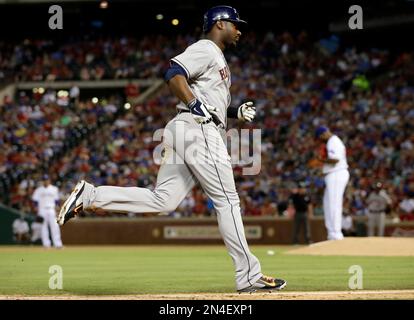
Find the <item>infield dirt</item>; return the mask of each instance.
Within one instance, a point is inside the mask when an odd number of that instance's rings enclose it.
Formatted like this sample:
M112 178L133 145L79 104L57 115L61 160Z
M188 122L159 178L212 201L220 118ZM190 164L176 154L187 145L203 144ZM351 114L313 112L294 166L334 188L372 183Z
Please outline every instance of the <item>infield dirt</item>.
M313 255L329 255L352 256L414 256L414 238L370 237L352 237L341 240L319 242L308 246L288 251L286 254Z
M354 290L352 291L341 291L283 292L242 294L204 293L168 294L127 295L82 296L78 295L35 296L9 295L0 296L0 300L348 300L399 299L410 300L414 299L414 290L377 290L373 291L363 290Z

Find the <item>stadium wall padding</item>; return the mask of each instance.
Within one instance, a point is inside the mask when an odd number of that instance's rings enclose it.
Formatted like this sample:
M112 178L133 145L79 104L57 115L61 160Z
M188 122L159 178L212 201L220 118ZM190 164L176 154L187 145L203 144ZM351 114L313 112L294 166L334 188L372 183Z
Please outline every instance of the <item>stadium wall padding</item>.
M219 233L215 217L205 218L159 218L90 218L74 219L62 228L62 238L64 245L181 245L205 245L224 244ZM278 244L292 244L293 232L293 220L285 217L245 217L243 220L247 239L249 244L267 245ZM400 237L414 237L414 222L402 222L398 223L386 222L385 236ZM327 235L323 217L317 216L310 219L311 238L314 243L327 240ZM356 236L361 237L366 236L366 217L361 217L354 221L356 229ZM299 238L299 243L304 243L303 231ZM178 237L180 230L186 238Z
M156 245L175 244L222 244L223 242L212 227L217 227L217 222L215 218L183 218L179 219L165 218L143 218L139 219L117 218L85 218L73 220L62 228L62 240L65 245L74 244L78 245L99 244L105 245L118 244L140 244L147 245L152 244ZM255 218L245 217L244 224L249 244L291 244L293 232L293 220L286 218ZM326 240L326 233L323 217L315 217L310 220L312 241L316 242ZM200 236L191 237L192 229L200 230ZM174 237L174 231L183 231L184 238L178 234ZM167 229L170 233L169 238L165 235ZM302 234L299 242L304 243ZM186 234L186 229L190 235Z

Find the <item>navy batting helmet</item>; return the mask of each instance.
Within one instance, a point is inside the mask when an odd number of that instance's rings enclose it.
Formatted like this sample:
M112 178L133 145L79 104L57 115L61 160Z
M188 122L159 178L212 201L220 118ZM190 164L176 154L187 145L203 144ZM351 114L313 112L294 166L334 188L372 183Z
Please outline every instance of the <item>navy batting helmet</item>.
M228 6L217 6L208 10L204 15L204 19L203 32L209 32L210 30L216 22L221 20L224 21L229 21L239 25L242 24L247 24L247 22L239 18L239 14L235 8Z

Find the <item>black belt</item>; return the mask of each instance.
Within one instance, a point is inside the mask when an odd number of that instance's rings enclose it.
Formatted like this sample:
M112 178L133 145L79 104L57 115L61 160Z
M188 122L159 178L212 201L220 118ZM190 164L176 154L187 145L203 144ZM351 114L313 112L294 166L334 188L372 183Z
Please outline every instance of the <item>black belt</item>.
M204 123L207 124L211 122L212 121L214 122L216 126L223 128L224 126L216 117L212 116L213 117ZM188 110L180 109L178 112L178 114L185 113L190 113L190 111Z
M381 213L385 212L385 210L369 210L370 213Z

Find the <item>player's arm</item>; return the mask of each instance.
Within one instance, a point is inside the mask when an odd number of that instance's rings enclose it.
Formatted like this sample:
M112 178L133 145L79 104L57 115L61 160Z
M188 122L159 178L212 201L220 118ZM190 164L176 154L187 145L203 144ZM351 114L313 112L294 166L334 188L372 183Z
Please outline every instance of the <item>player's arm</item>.
M191 91L188 85L187 80L184 75L180 74L177 74L167 81L168 85L172 93L181 101L187 105L193 100L195 99L195 97Z
M332 150L329 150L329 148L326 153L325 151L326 156L322 156L322 154L320 153L318 154L317 159L318 160L323 163L326 164L335 164L340 160L334 157L336 153ZM327 148L326 145L325 148Z
M324 163L329 164L335 164L340 160L332 158L328 158L324 159L320 158L318 160Z
M187 79L187 73L179 64L172 62L170 67L167 71L165 75L165 79L172 93L181 101L186 104L190 111L193 115L195 120L199 123L208 123L212 118L210 112L215 112L217 108L210 106L206 105L197 99L193 94L188 84Z
M388 205L391 205L392 204L392 200L390 196L387 194L385 190L381 190L379 194L383 197Z
M195 81L209 69L214 59L214 49L210 46L204 46L198 42L192 45L191 45L183 52L170 60L170 66L166 73L164 78L173 94L178 98L187 106L195 121L200 124L205 124L213 120L211 113L217 110L216 106L210 106L199 100L198 97L193 94L188 82L191 81Z
M256 107L253 106L253 102L249 101L237 107L228 107L227 112L227 117L230 118L238 119L243 120L248 122L252 122L256 115Z
M320 155L318 155L317 158L317 160L323 163L330 164L336 164L339 160L335 158L325 158Z
M32 203L33 207L37 210L39 207L39 199L37 190L36 189L32 196Z

